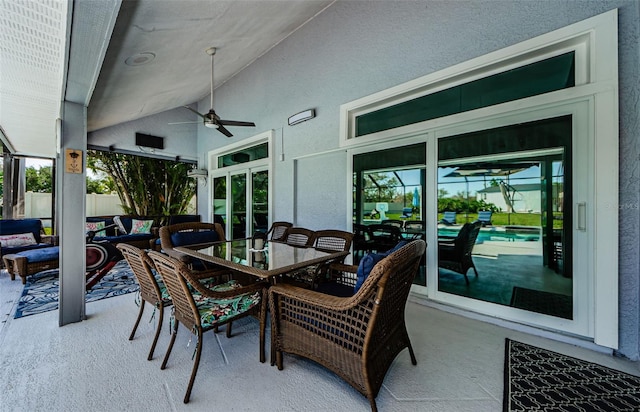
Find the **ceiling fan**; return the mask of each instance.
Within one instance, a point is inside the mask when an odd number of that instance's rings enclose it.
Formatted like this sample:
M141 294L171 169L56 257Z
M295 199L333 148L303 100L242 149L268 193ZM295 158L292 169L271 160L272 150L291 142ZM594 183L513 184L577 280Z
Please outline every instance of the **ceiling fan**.
M206 53L211 56L211 108L208 113L202 114L188 106L183 106L187 109L195 113L199 116L203 118L205 127L216 129L228 137L233 137L232 133L223 126L244 126L255 127L255 123L242 121L224 120L219 117L215 112L213 108L213 97L214 85L213 80L214 58L216 51L216 47L211 47L206 50Z

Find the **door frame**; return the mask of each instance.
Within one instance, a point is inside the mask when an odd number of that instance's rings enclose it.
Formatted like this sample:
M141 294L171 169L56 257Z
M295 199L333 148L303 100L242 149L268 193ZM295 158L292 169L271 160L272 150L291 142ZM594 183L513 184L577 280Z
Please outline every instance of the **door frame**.
M269 179L268 186L268 221L270 226L272 222L272 206L274 181L273 177L274 140L275 133L274 130L269 130L235 143L208 152L209 176L209 197L207 201L208 209L208 216L212 219L214 211L213 197L214 189L213 184L215 178L224 177L227 179L226 194L226 219L229 220L231 208L231 187L230 182L231 176L245 173L247 180L246 188L247 216L245 222L245 229L247 234L251 233L252 227L251 223L253 218L251 189L253 184L251 177L253 172L267 171ZM224 167L218 167L218 158L227 154L235 152L243 149L263 144L268 143L268 155L266 158ZM225 233L228 237L230 233Z

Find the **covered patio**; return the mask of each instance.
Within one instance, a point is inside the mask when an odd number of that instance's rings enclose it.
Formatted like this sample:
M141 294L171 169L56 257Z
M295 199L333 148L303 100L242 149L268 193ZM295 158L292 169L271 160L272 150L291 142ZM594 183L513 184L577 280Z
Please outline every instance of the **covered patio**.
M627 0L527 2L497 1L319 1L246 2L123 0L51 2L52 8L42 8L39 2L3 1L5 27L26 28L10 40L15 64L2 81L0 130L4 153L55 160L55 233L60 236L60 310L16 319L12 317L23 286L0 273L0 379L0 410L210 410L212 405L225 410L370 410L367 400L343 381L312 362L288 356L283 372L246 355L255 352L257 327L250 320L234 326L237 337L207 336L200 371L189 407L181 399L192 356L188 333L181 331L168 370L160 371L161 357L170 335L162 333L154 361L145 361L156 320L142 323L136 339L126 340L138 309L131 294L87 304L84 285L85 199L86 172L70 157L93 149L197 162L198 211L206 222L213 222L222 204L228 218L246 212L245 235L258 211L266 222L285 221L314 230L328 227L352 231L359 196L354 177L359 157L381 163L389 170L421 169L420 185L408 185L397 212L411 208L412 218L426 221L424 283L413 285L407 308L408 330L419 362L413 367L405 350L395 359L377 400L381 410L499 411L504 387L505 339L513 339L640 375L640 340L640 254L637 164L640 39L640 10L636 2ZM438 162L464 163L485 156L501 159L557 155L559 144L572 180L564 199L573 237L564 250L575 284L553 284L573 297L571 317L550 316L482 298L487 291L471 291L460 276L439 289L437 239L438 198ZM507 254L509 275L516 274L521 255L492 250L487 242L477 252L480 284L504 286L497 262ZM251 121L256 127L231 127L232 137L210 127L213 105L222 118ZM23 40L32 31L31 4L56 30ZM549 271L544 261L553 251L537 247L533 266ZM138 133L162 139L162 145L150 146L137 142ZM538 225L543 235L553 234L553 218ZM204 51L216 46L216 79L212 60ZM258 157L238 155L254 148L262 148ZM268 37L263 31L267 22L277 24ZM15 88L27 84L34 88L28 93ZM30 83L15 80L31 73ZM302 121L295 114L314 113Z
M254 318L234 323L234 335L229 340L224 333L206 335L200 370L188 405L183 404L182 397L192 363L193 341L187 346L192 337L184 328L179 332L170 362L164 371L159 368L170 338L165 324L152 362L146 360L158 316L149 322L152 313L146 313L132 342L127 339L138 310L133 293L89 303L87 307L88 321L57 327L57 310L13 320L13 313L21 288L4 274L0 278L0 288L2 292L0 334L0 379L9 389L2 392L0 410L9 411L59 410L72 411L172 410L177 411L207 411L213 405L220 410L271 411L370 410L368 400L335 375L313 362L287 355L283 371L257 360L258 326ZM505 338L514 340L594 362L639 376L638 363L611 356L588 347L575 346L581 342L567 337L565 342L534 335L521 325L489 323L489 319L471 319L441 307L426 306L411 299L406 311L408 331L417 357L417 366L412 366L406 350L399 354L386 377L377 399L380 411L446 411L493 412L501 409L503 393Z

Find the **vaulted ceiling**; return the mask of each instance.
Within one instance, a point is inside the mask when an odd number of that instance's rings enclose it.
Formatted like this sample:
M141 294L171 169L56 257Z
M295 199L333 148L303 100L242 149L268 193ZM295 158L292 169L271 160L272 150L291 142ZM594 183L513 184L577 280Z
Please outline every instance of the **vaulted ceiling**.
M0 121L2 139L18 153L34 156L54 157L56 150L56 120L60 115L60 103L62 99L87 106L87 130L92 131L194 103L209 95L211 76L210 58L204 50L216 46L214 86L219 86L241 71L331 4L334 0L229 1L213 0L114 0L88 1L3 0L0 4Z

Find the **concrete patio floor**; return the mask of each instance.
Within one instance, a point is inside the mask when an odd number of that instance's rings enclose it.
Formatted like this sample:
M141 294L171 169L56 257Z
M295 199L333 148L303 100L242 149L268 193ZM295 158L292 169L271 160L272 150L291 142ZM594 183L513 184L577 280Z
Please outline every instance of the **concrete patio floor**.
M250 318L234 323L234 335L229 339L222 333L205 335L202 359L189 404L182 401L191 370L195 340L188 346L191 335L185 328L181 328L167 368L163 372L160 367L169 338L167 315L153 361L146 360L158 315L149 323L152 310L147 309L134 341L127 339L136 316L135 294L124 295L87 304L88 321L59 327L57 310L13 320L16 301L22 289L19 280L11 282L4 270L0 275L0 306L3 322L0 328L0 411L231 411L370 411L368 400L339 378L313 362L286 355L282 371L258 360L258 322ZM640 376L640 364L577 345L541 337L436 308L409 301L407 308L408 329L418 361L417 366L411 365L407 350L399 354L389 371L377 399L379 411L498 411L502 410L504 345L506 337L625 371Z

